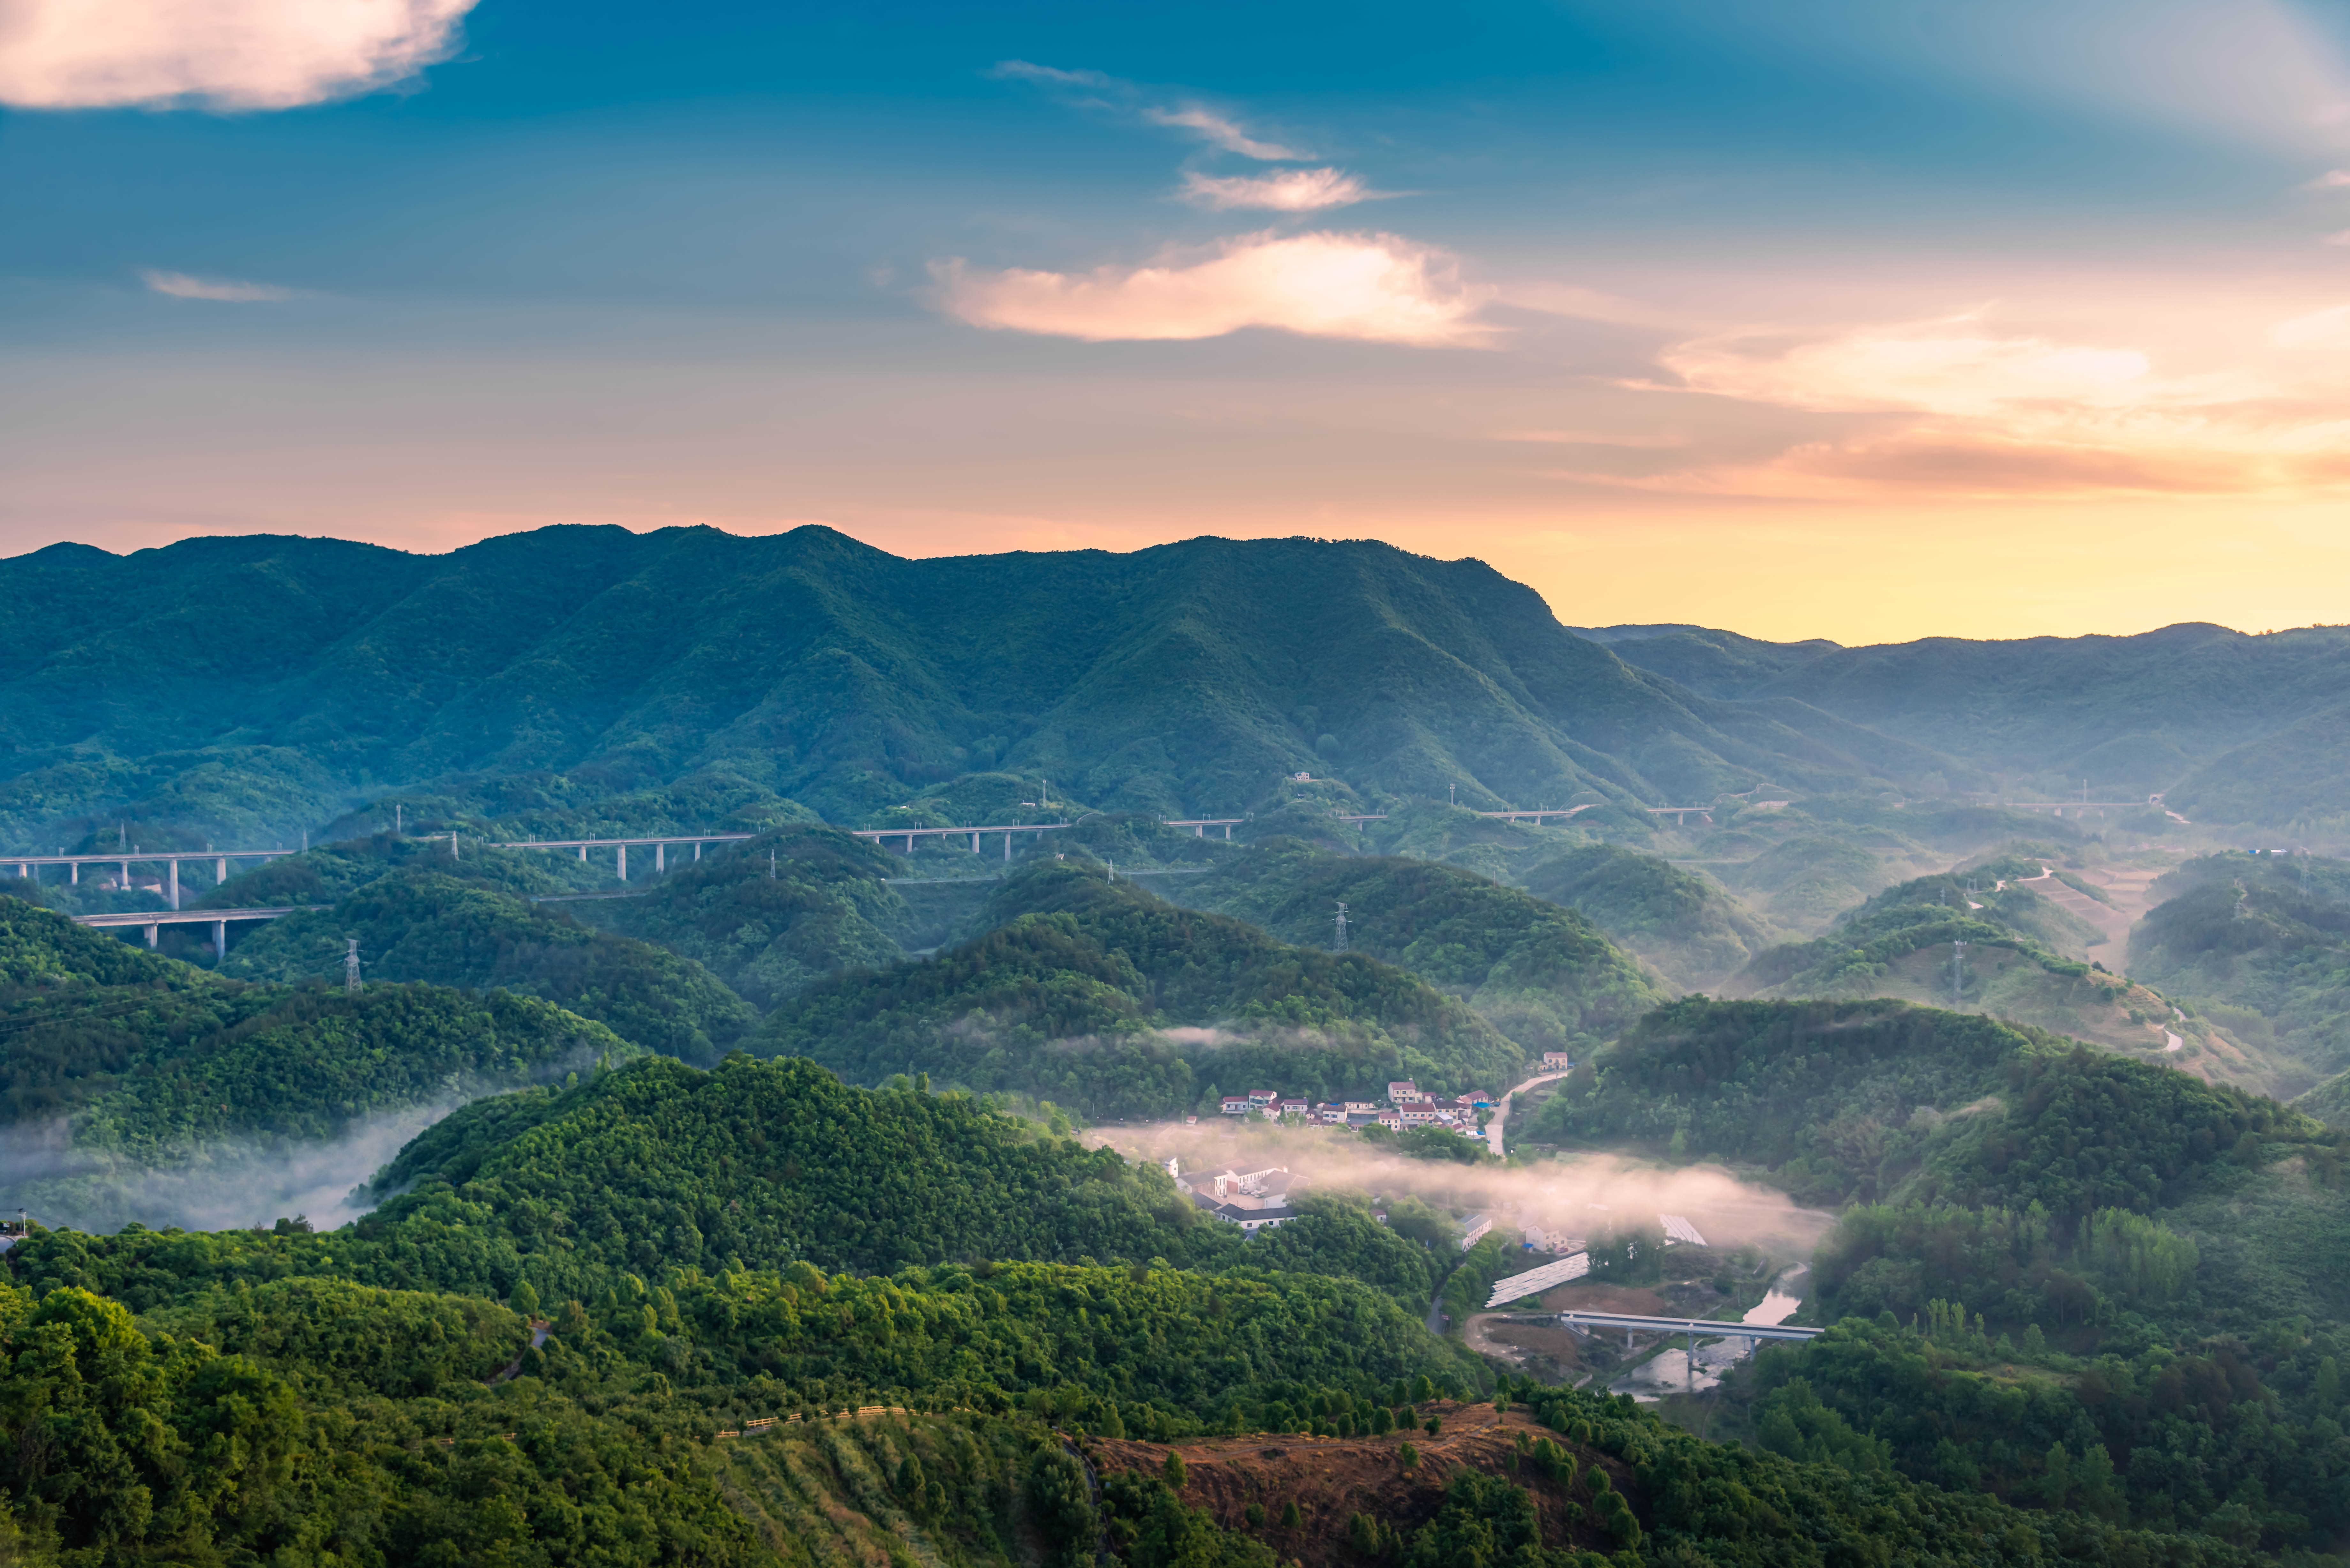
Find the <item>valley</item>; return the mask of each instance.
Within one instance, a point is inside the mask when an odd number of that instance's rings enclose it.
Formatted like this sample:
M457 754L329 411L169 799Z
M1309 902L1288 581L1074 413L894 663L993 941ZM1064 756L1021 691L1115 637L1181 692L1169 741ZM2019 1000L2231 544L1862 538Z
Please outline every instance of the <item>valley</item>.
M0 1547L23 1562L623 1562L1035 1568L1668 1568L1887 1560L2321 1568L2350 1529L2350 808L2288 791L2269 816L2231 817L2217 768L2251 750L2312 746L2326 639L2182 639L2186 657L2272 661L2291 691L2251 711L2185 680L2164 746L2145 707L2090 724L1996 651L1757 644L1690 628L1572 632L1497 573L1361 544L1204 541L1131 556L906 561L806 528L774 538L551 529L427 559L287 539L0 562L0 583L46 617L10 634L0 820L29 873L0 881L1 1302L14 1403L0 1412ZM141 628L190 574L273 626L271 656L131 712L79 709L58 660L131 634L75 618L102 591ZM1818 1328L1764 1348L1563 1323L1573 1311ZM2048 810L2075 763L2193 808ZM2001 692L1988 714L1937 708L1918 661L1941 658ZM1310 570L1347 586L1305 614L1284 585ZM349 606L332 624L287 607L331 591ZM468 597L530 580L498 618ZM632 585L589 622L563 605ZM1012 591L1049 570L1060 610Z

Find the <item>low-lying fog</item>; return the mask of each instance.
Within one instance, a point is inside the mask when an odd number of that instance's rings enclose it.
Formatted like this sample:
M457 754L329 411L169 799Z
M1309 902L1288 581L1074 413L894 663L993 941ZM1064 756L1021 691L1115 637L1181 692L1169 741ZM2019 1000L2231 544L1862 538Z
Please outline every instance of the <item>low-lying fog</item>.
M1835 1221L1832 1214L1796 1207L1783 1193L1704 1166L1666 1170L1608 1154L1569 1155L1523 1168L1415 1159L1380 1152L1342 1127L1205 1121L1194 1127L1173 1122L1093 1128L1085 1137L1133 1158L1178 1159L1184 1176L1285 1166L1302 1189L1338 1188L1392 1197L1409 1194L1440 1209L1487 1211L1502 1225L1536 1222L1588 1235L1653 1223L1659 1213L1691 1219L1712 1246L1732 1248L1747 1245L1787 1256L1807 1256Z
M359 1118L328 1142L249 1139L204 1144L146 1166L72 1144L64 1120L0 1130L0 1187L43 1225L106 1234L134 1221L151 1229L223 1230L263 1225L301 1214L322 1231L354 1220L372 1204L354 1202L355 1191L411 1139L463 1101L413 1106Z

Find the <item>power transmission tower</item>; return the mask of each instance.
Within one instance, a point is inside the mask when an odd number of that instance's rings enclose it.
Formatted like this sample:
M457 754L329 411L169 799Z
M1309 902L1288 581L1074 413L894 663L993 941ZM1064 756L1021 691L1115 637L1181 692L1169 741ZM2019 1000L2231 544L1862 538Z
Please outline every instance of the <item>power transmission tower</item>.
M361 991L360 970L362 961L359 955L359 939L347 939L348 946L344 964L347 994L357 994Z
M1345 951L1347 948L1347 906L1343 901L1336 904L1335 950Z

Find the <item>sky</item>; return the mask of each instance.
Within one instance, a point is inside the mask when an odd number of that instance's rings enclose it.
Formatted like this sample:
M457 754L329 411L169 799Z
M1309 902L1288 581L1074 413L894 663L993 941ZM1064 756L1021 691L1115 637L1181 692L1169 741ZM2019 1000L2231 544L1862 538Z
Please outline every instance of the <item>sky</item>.
M11 0L0 8L0 556L72 539L122 552L200 534L325 534L428 551L560 521L770 532L818 522L902 556L1143 545L1196 535L1373 537L1443 559L1471 555L1536 587L1568 625L1690 621L1780 639L2125 633L2190 619L2262 630L2350 616L2350 7L2210 0L1927 0L1263 5L612 4L593 0Z

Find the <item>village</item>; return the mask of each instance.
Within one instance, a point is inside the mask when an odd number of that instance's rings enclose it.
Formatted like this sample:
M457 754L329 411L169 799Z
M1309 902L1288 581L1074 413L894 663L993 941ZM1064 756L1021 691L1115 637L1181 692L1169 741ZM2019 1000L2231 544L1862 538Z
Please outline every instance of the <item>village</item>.
M1449 1097L1422 1092L1412 1079L1388 1082L1384 1101L1312 1102L1269 1088L1221 1097L1219 1110L1222 1116L1362 1128L1376 1126L1396 1130L1424 1126L1444 1127L1482 1141L1484 1136L1483 1123L1499 1103L1495 1094L1474 1089ZM1574 1065L1569 1053L1546 1051L1542 1057L1544 1073L1565 1072ZM1186 1120L1196 1125L1197 1116Z
M1449 1096L1429 1094L1409 1079L1388 1082L1382 1101L1312 1102L1269 1088L1219 1097L1220 1115L1236 1119L1363 1129L1377 1127L1398 1132L1415 1127L1441 1127L1482 1144L1486 1137L1485 1125L1499 1103L1496 1095L1477 1089ZM1184 1173L1178 1159L1169 1158L1165 1166L1178 1186L1202 1210L1253 1233L1297 1217L1288 1196L1305 1182L1284 1165L1247 1172L1230 1167L1215 1174ZM1493 1228L1490 1216L1472 1212L1461 1221L1459 1244L1464 1251ZM1565 1072L1574 1064L1566 1052L1545 1052L1542 1066L1546 1073ZM1201 1119L1192 1115L1185 1123L1195 1127Z

